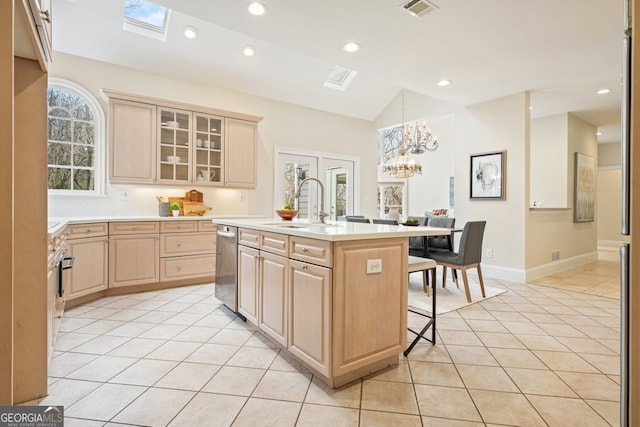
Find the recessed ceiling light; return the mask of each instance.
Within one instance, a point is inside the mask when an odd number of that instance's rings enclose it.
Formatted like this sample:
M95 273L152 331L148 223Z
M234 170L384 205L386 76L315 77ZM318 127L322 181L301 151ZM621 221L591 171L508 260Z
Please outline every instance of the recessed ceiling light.
M183 30L183 34L186 38L190 39L194 39L197 37L198 33L197 29L195 27L191 26L185 26Z
M267 11L266 6L258 2L253 2L249 4L248 9L248 10L252 15L259 16L265 15Z
M350 53L358 51L360 49L360 45L358 43L354 42L348 42L343 46L343 50Z
M597 136L601 136L602 134L603 133L599 131L597 132L596 133Z
M443 79L437 83L439 87L440 86L443 87L447 86L451 84L451 80Z
M611 92L611 89L607 88L604 88L597 90L597 92L596 92L598 95L607 94Z
M243 50L243 54L248 57L250 57L254 55L255 53L255 49L253 46L247 45L249 46L245 46Z

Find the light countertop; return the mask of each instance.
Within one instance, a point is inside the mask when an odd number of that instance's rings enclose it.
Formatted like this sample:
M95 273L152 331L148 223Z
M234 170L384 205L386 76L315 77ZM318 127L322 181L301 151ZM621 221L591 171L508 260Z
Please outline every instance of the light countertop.
M328 222L327 224L313 223L302 221L284 221L279 218L274 219L240 218L220 218L212 217L214 223L257 230L330 241L342 241L357 240L434 235L447 235L451 233L451 229L434 227L372 224L351 222Z
M54 237L68 225L75 224L83 224L101 222L151 221L211 221L214 217L211 215L206 215L202 216L180 216L176 217L142 216L103 216L81 217L49 217L47 228L49 238Z

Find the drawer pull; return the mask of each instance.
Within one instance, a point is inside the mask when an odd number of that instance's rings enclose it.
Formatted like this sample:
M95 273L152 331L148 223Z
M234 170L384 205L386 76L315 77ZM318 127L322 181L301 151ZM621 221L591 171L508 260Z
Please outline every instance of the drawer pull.
M308 266L307 265L303 265L302 268L303 270L307 270L308 268Z
M308 251L308 249L307 248L303 248L302 251L303 253L307 253Z

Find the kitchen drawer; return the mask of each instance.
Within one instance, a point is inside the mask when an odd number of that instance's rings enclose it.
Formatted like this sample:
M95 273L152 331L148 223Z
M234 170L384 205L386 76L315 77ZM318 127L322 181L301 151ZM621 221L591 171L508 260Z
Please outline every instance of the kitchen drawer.
M198 221L198 231L216 231L217 229L217 224L215 224L210 220L206 221Z
M240 228L238 232L238 244L252 247L259 248L259 242L260 232L256 230Z
M155 221L150 221L146 222L109 222L109 234L112 235L139 234L155 234L159 233L159 222Z
M295 236L290 236L289 247L289 258L327 267L332 267L332 242Z
M215 275L215 254L210 255L203 255L184 257L166 258L160 259L160 281L169 281L209 276Z
M160 232L163 233L189 232L194 232L198 231L198 225L196 221L177 221L173 222L169 221L161 221L160 224Z
M101 223L96 223L76 224L67 226L65 232L67 239L73 239L95 237L106 236L108 233L108 223L103 222Z
M265 251L284 256L288 256L288 236L283 234L266 232L260 232L260 249Z
M164 234L160 236L160 257L183 256L188 255L211 254L215 253L216 247L216 233L177 233L173 234Z

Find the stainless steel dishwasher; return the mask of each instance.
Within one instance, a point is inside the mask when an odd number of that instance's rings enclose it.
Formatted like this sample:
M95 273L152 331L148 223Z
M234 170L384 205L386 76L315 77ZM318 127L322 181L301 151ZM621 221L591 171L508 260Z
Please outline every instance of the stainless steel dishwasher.
M235 313L245 320L244 317L238 314L238 285L237 281L238 269L238 254L237 250L238 238L238 228L225 225L218 225L216 243L216 269L215 292L215 297Z

